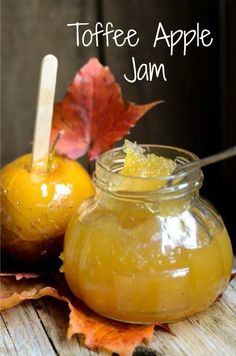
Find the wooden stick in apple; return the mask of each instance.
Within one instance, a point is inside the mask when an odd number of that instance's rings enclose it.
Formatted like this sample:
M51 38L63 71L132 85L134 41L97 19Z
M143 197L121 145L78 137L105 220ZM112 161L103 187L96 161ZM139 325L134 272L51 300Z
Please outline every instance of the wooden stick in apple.
M55 92L58 62L56 56L49 54L43 58L41 66L38 95L36 115L34 134L33 144L32 159L32 171L36 170L40 170L40 172L46 172L48 168L48 163L50 144L51 125L52 125L53 108Z

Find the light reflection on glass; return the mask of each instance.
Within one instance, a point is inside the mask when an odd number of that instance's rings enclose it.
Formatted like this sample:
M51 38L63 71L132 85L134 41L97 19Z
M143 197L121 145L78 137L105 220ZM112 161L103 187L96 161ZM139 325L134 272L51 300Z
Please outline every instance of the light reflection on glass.
M189 272L189 268L185 267L187 268L174 269L176 270L171 271L171 277L175 277L174 278L178 277L182 277L186 276Z
M185 248L190 249L198 248L197 233L197 223L194 217L190 212L186 211L181 214L177 216L159 217L162 221L161 225L163 230L160 232L162 241L162 246L161 250L164 255L167 249L173 249L179 246L181 246Z

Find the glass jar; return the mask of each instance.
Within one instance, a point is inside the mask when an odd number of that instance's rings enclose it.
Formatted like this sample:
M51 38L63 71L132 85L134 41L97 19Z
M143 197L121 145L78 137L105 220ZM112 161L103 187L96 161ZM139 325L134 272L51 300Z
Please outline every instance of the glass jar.
M211 204L200 196L199 192L203 179L202 171L197 168L187 172L165 177L146 178L122 176L119 172L123 165L125 154L122 148L108 151L97 160L94 178L96 189L96 196L87 200L73 217L66 232L63 256L63 266L66 280L73 293L84 301L91 309L104 316L117 320L136 323L171 322L191 315L205 309L214 302L227 286L232 268L232 250L230 240L222 219ZM143 145L146 153L152 153L172 159L178 164L183 164L198 158L193 153L178 148L165 146Z

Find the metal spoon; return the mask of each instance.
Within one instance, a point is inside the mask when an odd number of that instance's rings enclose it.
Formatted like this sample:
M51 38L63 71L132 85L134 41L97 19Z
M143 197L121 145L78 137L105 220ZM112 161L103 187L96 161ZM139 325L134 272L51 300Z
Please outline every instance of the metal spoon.
M227 159L236 155L236 146L234 146L226 150L209 156L204 158L192 161L186 164L180 165L177 166L172 173L172 174L176 174L181 172L183 171L190 170L194 168L198 168L215 163L216 162L221 161Z

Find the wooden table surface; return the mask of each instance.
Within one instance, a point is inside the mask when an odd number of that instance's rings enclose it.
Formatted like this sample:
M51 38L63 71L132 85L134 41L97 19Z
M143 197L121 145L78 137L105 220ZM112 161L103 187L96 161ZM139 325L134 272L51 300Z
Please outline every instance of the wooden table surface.
M68 310L65 303L47 297L33 301L28 301L12 309L2 312L1 317L1 330L0 355L9 356L13 356L17 355L24 356L52 356L56 355L65 356L87 356L108 355L103 352L98 353L89 350L80 344L78 338L74 336L71 341L67 341L66 337L66 333L68 321ZM142 348L135 351L133 355L138 356L144 355L148 356L161 355L168 355L172 356L181 355L208 356L212 355L217 356L236 356L236 277L231 282L220 300L213 305L205 312L200 313L184 321L171 324L171 329L176 336L167 333L162 331L155 331L153 340L146 350Z

